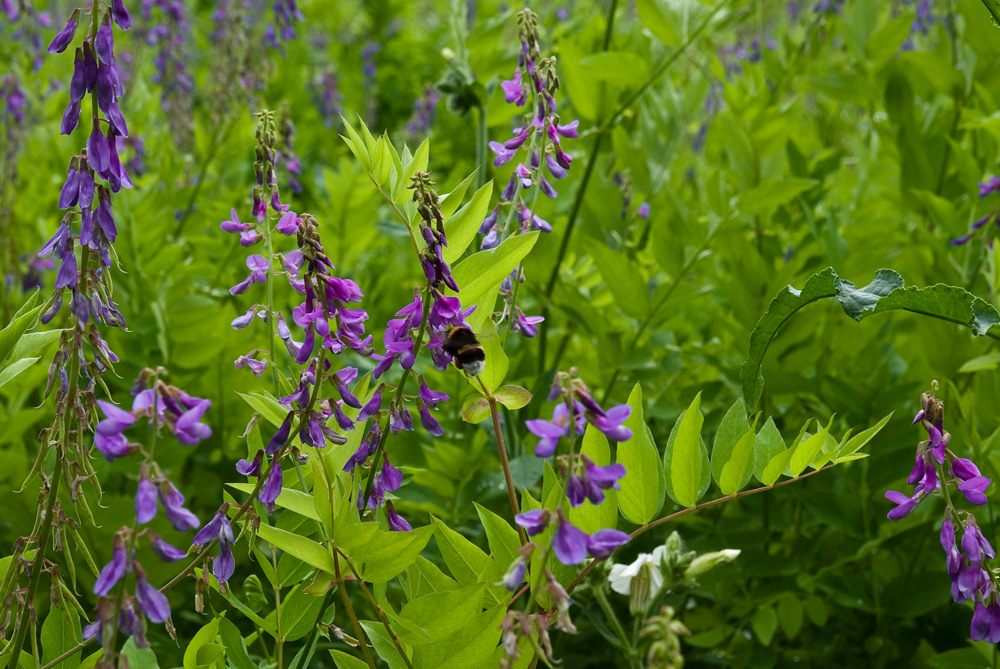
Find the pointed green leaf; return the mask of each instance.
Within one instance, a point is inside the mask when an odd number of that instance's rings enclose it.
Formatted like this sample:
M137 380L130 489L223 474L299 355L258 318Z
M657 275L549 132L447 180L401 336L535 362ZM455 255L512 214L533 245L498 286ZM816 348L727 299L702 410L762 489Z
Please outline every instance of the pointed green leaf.
M632 432L632 436L629 440L619 443L617 449L617 461L625 467L627 473L619 482L621 489L618 494L618 504L623 516L631 522L642 525L654 518L662 506L665 494L663 467L651 433L646 425L643 414L642 389L637 383L630 393L628 404L632 409L631 413L624 423Z
M714 480L721 486L721 478L723 469L730 461L737 443L749 428L745 407L741 399L738 399L727 412L719 426L714 440L711 459L711 467Z
M458 260L475 238L489 208L489 204L492 196L493 182L490 181L476 192L468 203L452 216L445 221L445 229L448 245L443 252L444 260L450 264Z
M757 439L753 429L749 429L739 440L733 451L730 459L723 468L718 483L723 495L731 495L740 490L751 478L754 468L754 446Z
M684 506L693 507L699 499L699 490L702 478L704 463L702 459L700 432L704 419L700 411L700 401L701 393L699 392L692 401L679 425L673 447L673 454L670 465L671 482L678 502Z
M768 464L780 453L785 451L786 447L782 437L775 425L773 419L769 417L756 437L754 448L754 477L763 483L764 471Z

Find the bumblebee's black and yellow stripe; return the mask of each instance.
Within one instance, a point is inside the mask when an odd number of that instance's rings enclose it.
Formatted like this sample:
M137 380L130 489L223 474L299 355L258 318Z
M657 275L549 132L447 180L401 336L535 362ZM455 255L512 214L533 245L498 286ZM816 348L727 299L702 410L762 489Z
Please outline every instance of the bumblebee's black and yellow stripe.
M447 338L441 348L453 357L456 366L470 376L477 376L483 371L485 364L485 351L471 330L464 326L456 326L449 329Z

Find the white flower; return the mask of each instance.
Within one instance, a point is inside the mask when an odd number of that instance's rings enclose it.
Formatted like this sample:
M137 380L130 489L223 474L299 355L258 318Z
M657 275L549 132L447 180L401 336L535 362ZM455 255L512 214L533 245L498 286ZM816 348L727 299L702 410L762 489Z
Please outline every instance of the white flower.
M612 589L616 592L626 596L630 595L630 588L632 579L637 576L644 565L649 565L650 577L650 594L654 596L662 589L664 579L661 570L661 565L666 553L666 546L659 546L651 553L641 553L631 565L612 564L609 580Z

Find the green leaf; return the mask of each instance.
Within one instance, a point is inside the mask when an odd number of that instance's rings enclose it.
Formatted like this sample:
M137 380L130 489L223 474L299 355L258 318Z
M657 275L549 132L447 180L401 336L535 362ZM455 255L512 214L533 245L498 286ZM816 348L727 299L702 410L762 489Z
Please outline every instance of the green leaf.
M778 627L778 617L772 606L763 606L758 609L752 620L752 627L757 637L764 646L769 646Z
M764 469L761 479L764 484L768 486L773 485L785 470L794 452L794 449L788 449L774 456Z
M441 212L446 221L446 235L448 232L448 220L461 205L465 194L470 186L475 180L478 170L477 168L449 193L441 196L439 200ZM449 244L451 244L451 238L448 234Z
M318 621L321 612L323 597L311 595L302 590L300 585L294 586L292 590L284 593L281 608L281 627L282 635L286 641L296 641L306 636L314 627ZM274 611L271 611L266 619L270 624L275 625L276 619Z
M464 421L472 423L478 423L490 418L491 414L488 400L480 395L468 395L463 403L462 412L462 417Z
M244 640L239 630L233 622L224 617L217 617L219 624L219 635L225 645L227 661L237 669L257 669L257 665L251 660Z
M519 556L520 540L517 532L510 523L491 511L474 502L478 515L486 533L491 556L499 566L506 568Z
M500 638L501 631L500 626L506 614L506 607L500 606L475 616L468 621L454 634L444 640L415 648L413 658L414 669L466 669L479 665L491 655Z
M34 306L39 294L37 290L15 315L11 321L0 331L0 368L8 358L23 335L32 325L44 305Z
M445 221L445 231L448 245L443 251L443 255L446 262L451 264L458 260L475 238L489 208L489 204L492 196L493 182L490 181L476 192L467 204ZM458 287L463 288L460 282Z
M788 466L793 477L799 476L805 469L816 457L820 452L826 442L829 431L833 421L832 415L826 427L799 443L790 457Z
M636 7L643 25L647 29L661 42L667 46L676 47L682 45L682 38L660 7L660 3L655 0L636 0Z
M717 430L713 445L711 457L711 467L714 480L721 486L721 478L723 469L730 461L737 443L749 428L745 406L740 398L731 407L722 420Z
M354 657L342 651L331 649L330 653L338 669L369 669L369 665L363 660Z
M766 213L792 201L802 193L809 190L818 184L816 180L791 178L793 179L765 179L758 185L742 193L739 198L738 207L742 213L753 216Z
M17 376L32 366L40 358L36 357L31 357L18 360L0 370L0 387L3 387Z
M429 540L434 532L432 527L426 526L409 531L401 532L379 530L362 548L352 552L358 564L358 568L365 580L374 583L384 583L401 573L414 562Z
M757 437L753 429L749 429L739 440L734 448L730 459L723 468L718 483L723 495L730 495L736 493L748 483L754 471L754 449Z
M41 660L43 665L49 663L78 644L82 639L82 631L79 616L76 610L68 607L61 609L52 606L42 625L41 636L42 655ZM70 669L78 666L83 652L79 651L53 666L54 669Z
M619 482L621 489L618 493L618 502L622 515L631 522L640 525L647 523L656 516L663 504L665 493L664 472L660 457L651 433L644 420L642 393L641 387L637 383L630 393L628 404L632 409L631 413L623 424L632 431L632 436L629 440L619 443L617 449L617 461L626 468L626 474Z
M484 369L478 377L489 392L494 392L503 383L509 368L509 361L501 345L499 338L494 331L486 333L480 342L483 347L486 357Z
M258 529L258 536L265 541L290 554L309 565L328 573L335 573L333 558L327 549L312 540L285 530L262 523Z
M532 397L531 393L522 387L514 385L504 385L496 390L494 393L495 398L509 410L516 410L524 407L531 401Z
M408 620L424 631L426 636L420 644L412 640L413 645L424 645L446 639L456 633L473 617L481 613L486 584L480 583L460 589L426 595L406 603L399 614L401 618Z
M265 393L249 393L245 394L237 391L237 395L244 399L247 404L275 427L279 426L283 421L288 412L287 408L282 405L273 397L269 394Z
M385 629L383 625L379 622L365 621L360 622L371 644L375 649L377 654L388 664L390 669L406 669L406 665L401 658L399 653ZM405 653L407 649L407 645L402 643Z
M348 133L348 137L342 137L358 161L359 161L366 172L370 170L371 166L371 158L367 147L364 141L345 118L341 115L341 119L346 132ZM359 121L363 124L365 123L359 117Z
M301 491L284 487L275 502L277 506L289 510L312 520L319 520L320 518L316 510L314 496ZM254 491L255 485L248 483L226 483L227 486L248 494Z
M585 246L588 253L594 260L617 304L625 314L640 320L646 317L649 311L649 295L648 284L643 278L639 265L622 254L614 251L602 242L591 238Z
M683 506L691 507L697 504L699 497L699 490L703 476L703 468L709 463L703 462L701 447L700 432L704 419L700 411L700 391L692 401L677 429L670 466L671 481L677 502Z
M463 536L450 528L443 522L432 516L432 520L435 530L435 536L438 547L452 576L463 586L471 585L482 581L481 575L487 572L496 565L492 558Z
M493 249L476 253L468 257L453 268L453 276L460 289L459 295L464 306L473 303L492 287L500 284L515 268L531 250L538 238L539 232L535 231L517 235L506 240Z
M935 655L927 660L927 664L934 669L981 669L988 665L988 661L984 659L983 654L977 650L972 648L963 648L946 651Z
M586 75L596 81L607 82L615 86L630 87L636 87L644 83L649 73L649 67L646 59L631 51L606 51L585 57L580 60L580 65Z
M879 433L892 417L893 413L891 413L882 419L874 426L863 431L856 435L844 444L844 445L837 453L837 462L842 458L854 454L868 443L875 435Z
M790 593L784 596L778 603L778 608L777 612L782 630L787 638L791 640L795 638L801 629L804 617L803 606L800 600Z
M124 655L128 662L129 669L160 669L155 654L151 648L138 648L135 644L133 637L129 637L123 646L121 652Z
M58 340L64 331L62 330L52 330L41 332L27 332L19 339L9 355L9 359L13 361L22 359Z
M958 371L960 373L969 373L981 371L995 371L1000 363L1000 353L991 353L976 357L968 361L961 366Z
M618 517L617 491L609 488L605 493L605 499L601 504L594 506L588 498L580 507L571 507L569 513L571 523L590 535L601 529L616 529ZM588 424L582 441L581 454L587 456L599 466L606 466L611 464L611 455L607 437L592 424Z
M756 437L754 448L754 476L763 483L764 470L776 455L785 451L786 447L784 441L774 423L773 418L769 417Z
M183 669L201 669L205 667L217 667L217 669L225 669L225 647L219 642L219 624L218 619L214 619L199 630L188 644L183 657Z

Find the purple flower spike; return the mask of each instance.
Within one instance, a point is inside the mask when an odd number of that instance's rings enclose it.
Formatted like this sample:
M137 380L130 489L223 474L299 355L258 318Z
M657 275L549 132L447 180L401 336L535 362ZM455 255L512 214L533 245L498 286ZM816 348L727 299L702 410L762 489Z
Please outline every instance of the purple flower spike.
M525 529L529 536L533 536L543 531L547 526L549 522L550 512L544 509L537 509L520 514L515 517L516 524Z
M593 534L587 541L587 547L591 556L598 559L604 559L610 556L614 550L630 541L630 537L627 533L612 529L604 529Z
M891 520L898 520L909 515L924 497L924 493L920 490L911 498L900 492L890 490L885 493L885 497L899 506L892 510L886 516Z
M94 594L105 597L124 575L126 571L127 559L125 548L119 544L115 544L112 560L102 569L93 589Z
M561 509L558 509L559 523L553 541L553 549L560 562L567 566L579 564L585 560L587 555L589 537L586 533L572 525L563 515Z

